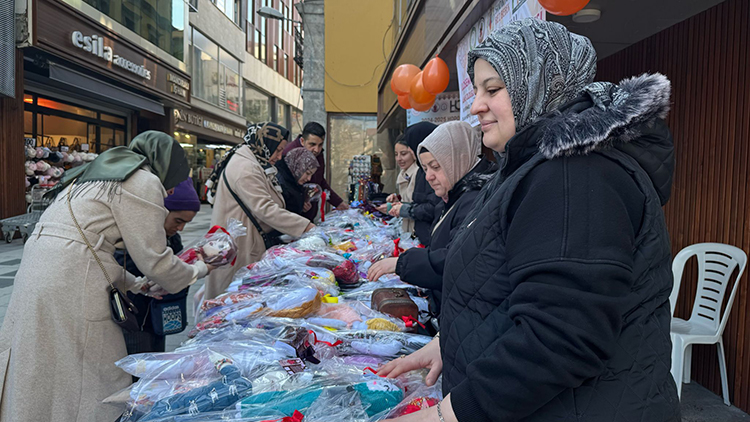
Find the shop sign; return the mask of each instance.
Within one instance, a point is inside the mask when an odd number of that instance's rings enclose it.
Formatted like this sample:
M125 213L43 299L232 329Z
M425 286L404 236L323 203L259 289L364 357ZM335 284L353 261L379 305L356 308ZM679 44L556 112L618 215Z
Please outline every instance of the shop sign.
M467 72L468 53L482 43L490 33L511 22L520 20L530 17L536 17L542 20L546 20L546 12L540 5L538 0L497 0L481 18L473 25L468 34L458 43L456 61L458 76L460 100L460 119L468 122L473 126L479 125L477 117L470 114L470 109L474 100L474 94L472 82Z
M104 37L98 35L84 36L81 31L72 31L71 40L74 46L122 68L143 78L149 80L151 79L151 72L143 66L137 64L114 53L113 48L104 44Z
M175 123L183 122L191 125L196 126L225 135L231 136L242 139L244 138L244 131L206 118L198 114L179 109L174 109L174 113Z
M437 125L451 121L456 121L460 119L460 98L458 92L448 92L437 95L434 103L431 109L425 112L419 112L412 109L407 111L407 127L420 122L429 122Z
M190 76L168 62L163 60L134 43L127 40L100 23L83 14L66 2L54 0L37 0L33 26L35 30L34 46L57 56L94 71L123 84L160 98L172 100L181 104L189 105L190 91Z
M170 92L183 98L187 101L189 98L190 86L190 82L183 78L171 72L167 72L167 81L169 86Z

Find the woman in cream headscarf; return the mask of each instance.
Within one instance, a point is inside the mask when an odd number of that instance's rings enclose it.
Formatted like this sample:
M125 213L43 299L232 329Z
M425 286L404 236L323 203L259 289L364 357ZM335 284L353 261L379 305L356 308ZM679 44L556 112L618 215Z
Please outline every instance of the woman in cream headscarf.
M469 212L479 192L497 168L494 164L481 158L481 141L479 135L468 123L458 121L445 123L437 127L418 147L420 161L425 172L427 181L441 201L436 208L436 216L431 234L432 238L430 246L426 249L416 248L408 250L397 258L388 258L374 264L368 272L369 279L374 282L384 274L396 272L405 282L431 290L431 311L435 319L439 315L442 285L443 268L448 245L456 230Z

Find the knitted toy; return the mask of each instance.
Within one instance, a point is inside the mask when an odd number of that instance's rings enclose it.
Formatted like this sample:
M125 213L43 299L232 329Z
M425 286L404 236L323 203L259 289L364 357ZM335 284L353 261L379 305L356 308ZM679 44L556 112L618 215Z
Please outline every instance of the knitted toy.
M228 229L218 226L213 226L203 238L179 254L179 258L189 264L195 263L201 255L206 264L216 266L222 266L230 263L234 264L234 261L237 255L237 247L234 238L246 235L248 230L236 219L230 219Z

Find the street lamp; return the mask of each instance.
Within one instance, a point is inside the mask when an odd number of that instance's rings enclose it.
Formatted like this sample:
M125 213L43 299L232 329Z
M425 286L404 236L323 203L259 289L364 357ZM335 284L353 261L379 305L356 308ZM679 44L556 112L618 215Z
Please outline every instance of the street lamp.
M256 11L259 16L264 18L285 21L290 21L293 23L299 24L301 29L303 22L287 18L278 10L272 7L264 6ZM303 68L303 45L304 47L301 31L295 26L293 26L295 43L295 57L293 58L294 62L298 64L301 69Z
M264 6L257 10L257 14L262 17L270 19L285 20L290 21L294 23L302 24L302 22L287 18L278 10L272 7Z

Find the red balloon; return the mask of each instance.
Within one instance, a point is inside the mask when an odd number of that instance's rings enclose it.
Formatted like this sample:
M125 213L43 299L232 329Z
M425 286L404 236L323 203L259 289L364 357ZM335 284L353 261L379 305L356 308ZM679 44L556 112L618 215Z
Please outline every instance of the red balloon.
M539 0L540 5L548 12L555 15L564 16L573 15L581 10L588 4L590 0Z
M399 95L398 98L398 102L401 107L407 110L411 108L411 105L409 100L409 96L410 95L407 94L403 95Z
M423 83L423 74L424 73L420 72L412 79L409 95L413 98L415 102L421 104L425 104L434 101L435 96L429 92L425 90Z
M446 63L437 56L429 61L422 72L422 82L425 90L431 94L436 95L442 93L448 87L450 75L449 69Z
M417 111L422 112L430 110L430 109L434 103L435 99L434 97L429 101L425 103L422 103L416 102L414 98L410 95L409 96L409 101L412 108Z
M397 67L394 71L392 77L391 88L396 95L404 95L409 94L412 80L420 71L420 70L417 66L409 64L405 64Z

